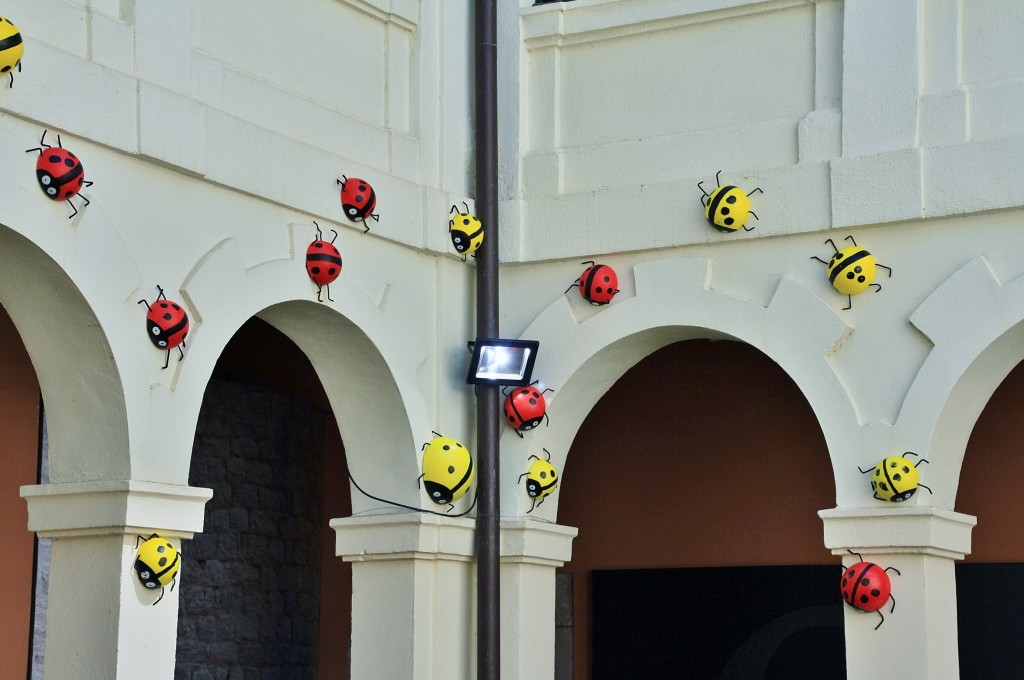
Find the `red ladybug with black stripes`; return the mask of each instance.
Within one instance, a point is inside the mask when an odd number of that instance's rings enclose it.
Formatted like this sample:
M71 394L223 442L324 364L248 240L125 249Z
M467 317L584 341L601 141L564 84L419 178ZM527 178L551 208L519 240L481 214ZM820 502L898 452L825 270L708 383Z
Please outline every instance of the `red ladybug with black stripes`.
M70 199L79 194L82 188L93 185L92 181L85 181L84 168L79 158L72 152L62 147L60 136L57 136L58 142L57 148L45 143L45 129L38 147L26 150L26 154L37 150L40 154L36 164L37 179L42 190L47 197L55 201L67 201L73 211L69 218L73 218L79 212ZM85 196L81 196L85 206L91 203Z
M613 297L619 292L617 276L612 267L604 264L597 264L592 260L581 263L589 265L575 282L566 289L565 293L577 285L581 296L593 305L604 305L610 303Z
M877 564L865 561L858 554L857 557L862 560L844 569L840 584L843 600L849 605L863 612L878 612L881 618L875 630L885 622L881 610L891 598L892 606L890 613L894 612L895 600L891 593L891 581L887 573L891 570L899 574L898 570L893 567L883 568Z
M318 301L322 302L321 293L323 288L327 287L327 300L334 301L330 296L329 284L336 280L342 271L342 257L337 247L333 245L337 237L337 231L333 230L334 238L329 242L323 240L323 236L318 224L315 220L314 222L317 232L317 238L308 247L306 253L306 270L311 279L316 283Z
M553 390L549 388L541 390L536 387L537 381L529 385L515 387L509 392L505 393L504 410L507 422L522 439L522 432L531 430L536 427L547 417L544 393Z
M146 319L148 337L157 348L166 350L164 369L168 367L170 348L179 347L179 361L184 357L182 348L185 344L185 338L189 330L189 321L188 316L183 307L176 302L167 299L163 288L158 285L159 295L151 306L145 299L141 300L136 304L146 304L148 311Z
M371 218L375 221L379 221L379 216L373 212L376 206L376 193L370 184L364 180L357 177L349 178L343 175L341 179L337 179L337 184L341 186L341 201L346 217L355 222L363 222L365 229L364 233L369 231L367 220Z

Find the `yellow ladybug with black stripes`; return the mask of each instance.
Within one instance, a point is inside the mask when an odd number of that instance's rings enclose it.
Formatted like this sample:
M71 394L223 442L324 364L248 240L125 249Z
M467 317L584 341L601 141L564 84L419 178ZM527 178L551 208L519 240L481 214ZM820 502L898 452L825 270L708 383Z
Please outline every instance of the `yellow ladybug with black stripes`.
M462 255L465 262L468 255L479 249L483 242L484 236L484 230L481 221L469 212L468 204L464 203L467 212L458 212L457 206L453 205L450 212L453 216L449 222L449 234L453 245L457 252Z
M881 290L881 285L874 282L879 267L886 269L891 277L891 268L877 262L874 256L867 250L857 245L852 235L846 237L853 245L839 249L831 239L826 240L836 251L827 263L819 257L811 257L827 265L827 275L830 282L837 291L848 296L848 306L843 309L850 309L852 305L852 295L863 293L870 287L874 286L877 292Z
M421 447L423 451L421 479L431 501L439 505L450 505L449 512L454 508L453 502L465 495L475 479L475 471L470 451L456 440L442 436L435 432L435 438Z
M920 464L930 462L926 459L920 459L915 463L905 456L918 456L918 454L909 451L900 456L892 456L884 458L873 470L871 485L875 499L893 502L899 502L906 501L914 495L918 487L923 487L931 493L931 489L920 483L920 475L917 468ZM872 469L857 468L863 474L870 473Z
M716 182L718 186L709 194L702 186L703 181L697 183L702 192L701 201L705 208L705 216L711 226L723 233L732 233L742 228L746 231L750 231L754 228L745 226L750 216L759 219L751 209L751 204L749 196L762 191L760 187L756 188L748 193L736 186L730 185L722 186L719 179L720 171L716 175Z
M529 497L533 500L533 504L528 512L532 512L533 509L543 503L544 499L555 491L558 481L558 475L557 470L551 462L551 453L546 449L542 449L548 458L544 460L535 455L531 455L529 459L534 459L527 472L519 476L520 484L523 477L527 478L526 490Z
M24 50L23 39L17 27L5 17L0 16L0 74L10 74L10 87L13 87L14 76L13 72L15 68L21 71L21 61Z
M169 584L173 586L181 565L179 552L170 541L153 533L149 538L145 540L140 536L137 542L138 550L134 566L137 576L142 584L148 589L161 588L161 596L152 604L156 604L163 598L163 588ZM141 546L138 545L141 540Z

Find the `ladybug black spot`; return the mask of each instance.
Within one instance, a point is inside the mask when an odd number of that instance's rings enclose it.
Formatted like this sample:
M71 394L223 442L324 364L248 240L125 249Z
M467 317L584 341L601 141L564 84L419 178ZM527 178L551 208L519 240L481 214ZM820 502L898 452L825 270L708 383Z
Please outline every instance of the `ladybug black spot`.
M604 280L606 283L610 283L610 277L605 275Z
M598 286L600 287L596 287L595 292L597 293L601 293L602 291L602 287Z
M448 468L448 473L450 474L454 474L455 470L454 466L453 465L449 465Z
M328 274L330 275L334 275L336 271L337 270L333 267L331 267L330 269L329 267Z
M318 275L320 272L320 268L318 267L312 267L311 270L314 275Z
M522 395L523 394L527 394L529 393L529 389L527 388L525 388L521 390Z
M158 562L158 565L162 567L166 565L167 561L167 557L161 557Z
M722 207L721 210L721 214L726 215L730 214L730 212L729 208L725 207Z
M313 246L317 248L323 248L325 243L321 241L317 241L313 243Z
M446 444L441 448L446 451L451 449L450 445Z
M76 191L72 190L67 190L69 191L66 191L64 196L67 200L68 199L74 196Z
M866 604L869 600L868 596L866 595L861 595L860 600L861 604Z
M10 69L12 67L8 66L4 66L3 68L0 68L0 73L7 73Z
M910 471L909 467L905 466L903 468L903 472L905 473L909 473Z
M877 589L872 589L871 594L871 595L875 597L879 597L880 595L880 590L876 588Z
M62 160L60 156L55 154L51 154L48 159L49 162L54 163L58 163Z
M734 204L737 200L736 196L732 195L731 195L726 198L726 202L730 204Z
M546 473L543 471L541 471L539 475L541 479L546 479Z
M516 422L515 421L515 417L510 415L509 417L508 415L508 420L512 423Z
M890 463L890 467L892 468L896 468L898 465L898 463L894 461Z
M163 554L161 553L165 552L165 547L163 546L158 546L156 550L157 550L157 552Z
M66 167L73 168L75 165L75 161L71 158L67 158L63 160Z
M861 585L866 586L870 585L870 579L866 577L865 577L861 579Z
M833 255L832 260L835 261L842 259L843 255L842 253L837 253Z
M888 491L889 490L887 485L883 482L879 484L880 488L884 491Z
M730 217L727 217L723 222L727 225L731 225L734 223L734 219Z
M176 310L179 310L180 312L181 307L177 304L173 304L173 302L171 306Z
M172 320L172 318L173 318L171 313L165 313L163 316L164 319L168 321Z
M160 307L165 309L169 306L167 302L160 302L159 305Z
M861 266L857 265L859 266L855 266L854 271L859 274L860 272L861 274L863 270Z
M470 224L470 220L468 218L463 220L464 225L468 225Z
M463 448L463 445L462 447L461 443L456 442L456 446L459 448Z
M850 280L854 279L855 276L853 272L849 272L846 274L846 278Z
M529 404L531 405L535 405L537 404L537 400L533 398L530 398L529 400Z
M364 200L363 196L356 196L354 200L356 201L354 202L360 203Z
M557 472L553 470L551 472L551 477L554 478L557 476Z
M865 276L861 275L863 276L859 276L857 279L859 283L864 283L866 280Z
M902 480L902 475L899 473L897 473L893 475L893 480L898 482Z

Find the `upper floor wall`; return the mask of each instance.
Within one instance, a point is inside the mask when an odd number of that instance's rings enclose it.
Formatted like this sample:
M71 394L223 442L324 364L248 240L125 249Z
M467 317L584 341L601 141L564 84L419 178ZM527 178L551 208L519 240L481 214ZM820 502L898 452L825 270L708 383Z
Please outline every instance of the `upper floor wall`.
M882 0L643 0L589 0L533 6L524 1L504 23L504 67L520 105L505 110L502 150L511 169L505 185L503 260L526 261L690 245L905 221L1024 205L1024 187L1010 179L1024 170L1024 123L1016 113L1024 101L1024 50L1014 36L1024 35L1024 6L1014 2L968 3L957 0L899 3ZM712 186L720 169L722 182L765 191L754 200L756 232L721 235L707 227L696 182Z
M367 178L379 193L380 236L423 249L447 253L447 207L474 192L471 136L472 48L465 36L472 34L470 8L460 3L422 3L418 0L297 0L286 4L240 0L149 2L130 0L12 0L2 10L19 28L27 45L14 90L0 93L0 110L215 183L328 219L342 215L335 180L343 175Z

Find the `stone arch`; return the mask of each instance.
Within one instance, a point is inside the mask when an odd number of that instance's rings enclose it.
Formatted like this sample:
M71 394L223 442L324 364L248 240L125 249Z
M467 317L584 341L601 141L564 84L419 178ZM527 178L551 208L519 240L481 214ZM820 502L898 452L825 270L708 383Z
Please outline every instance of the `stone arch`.
M191 307L202 312L201 336L196 338L175 385L176 411L181 416L177 430L167 434L174 438L175 468L169 472L183 481L187 478L191 445L205 387L224 346L245 321L256 315L286 335L304 352L316 371L337 418L350 471L373 494L411 505L422 505L414 480L419 476L417 441L412 433L430 431L427 409L416 381L417 370L427 359L429 342L411 322L414 316L397 295L385 294L376 301L352 284L330 304L316 302L308 277L293 274L303 266L295 257L267 262L246 269L237 243L230 239L221 242L200 261L181 288ZM353 493L353 514L381 507L381 503ZM304 253L306 243L295 242L292 253Z
M522 337L542 341L534 374L555 391L549 400L550 427L542 427L523 440L508 432L503 436L502 479L517 479L530 455L544 456L542 449L547 447L560 470L575 434L596 402L624 372L653 351L671 343L694 338L733 339L753 345L782 367L809 401L825 435L833 465L852 456L858 442L860 427L853 402L828 361L830 352L851 330L826 303L791 278L783 278L767 308L710 288L710 261L702 258L682 257L640 263L634 269L636 296L614 303L582 321L577 320L568 297L561 297L542 312ZM503 494L502 514L523 516L531 505L525 494ZM557 493L531 514L554 521L557 515ZM833 472L838 498L846 493L842 476Z
M66 267L49 255L45 247L11 227L0 225L0 302L8 312L25 345L38 378L46 410L51 482L74 482L127 479L131 476L128 415L122 380L108 332L84 291L92 282L73 279ZM51 245L55 245L56 237L49 236ZM116 307L120 300L111 302Z
M928 471L928 483L935 494L924 501L947 510L954 507L959 479L968 440L978 418L993 393L1007 375L1024 357L1024 276L1001 284L984 257L978 256L967 262L929 295L910 317L911 321L934 345L920 368L903 404L896 426L908 442L917 441L931 462Z

